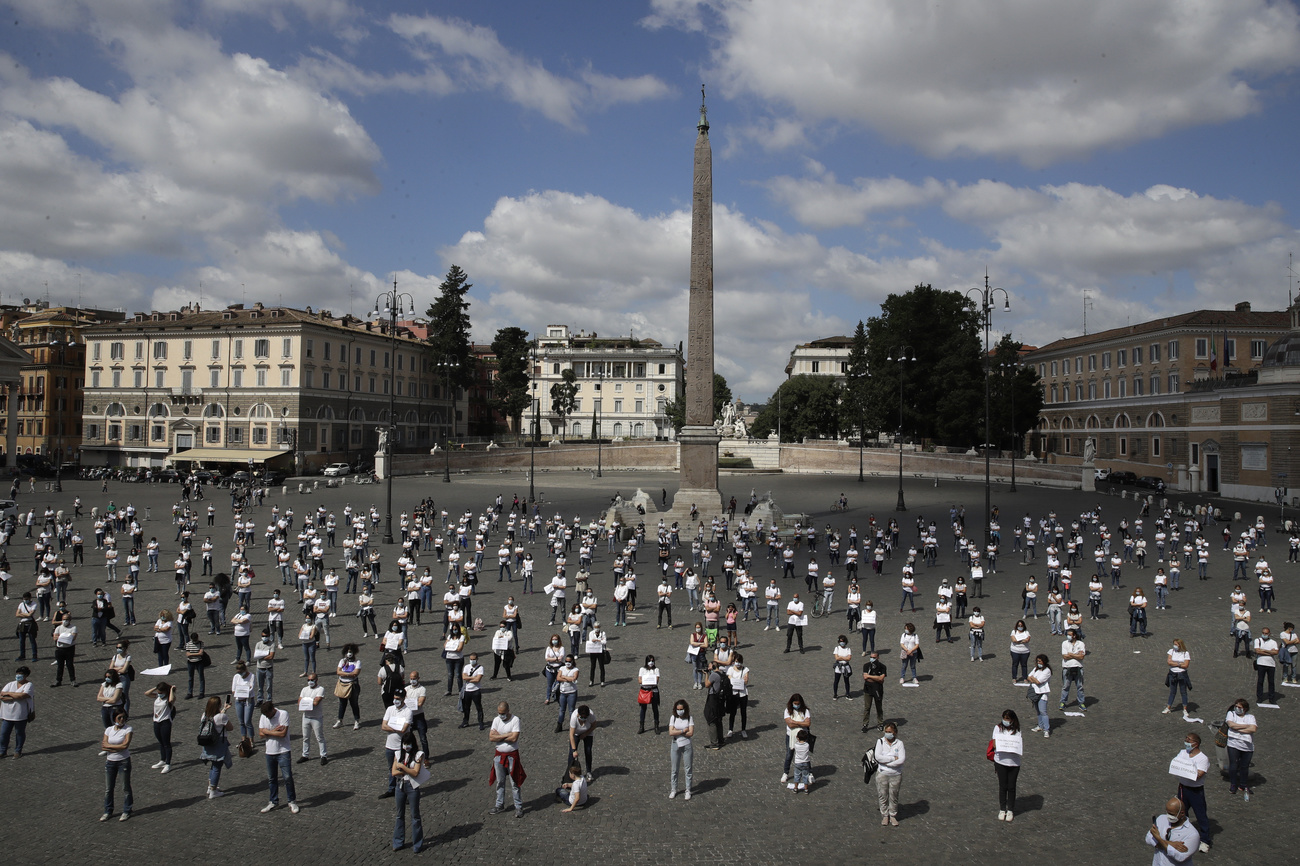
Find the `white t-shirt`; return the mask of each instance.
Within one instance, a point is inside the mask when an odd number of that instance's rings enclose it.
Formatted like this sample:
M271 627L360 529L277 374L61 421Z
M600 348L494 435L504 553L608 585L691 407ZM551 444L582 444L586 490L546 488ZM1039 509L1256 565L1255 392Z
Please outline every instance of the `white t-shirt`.
M669 715L668 724L669 735L673 737L675 745L680 746L687 746L690 742L690 738L685 735L685 732L693 726L693 717L679 718L675 711Z
M264 714L259 717L259 730L276 728L282 726L286 727L284 737L265 737L265 755L276 755L290 752L290 734L288 728L289 719L288 712L282 709L277 709L273 717L268 717Z
M588 794L588 788L587 783L584 777L579 776L576 780L572 781L568 801L571 806L579 806L583 805L587 802Z
M412 714L410 710L404 706L400 707L390 705L385 711L382 723L393 729L400 729L398 733L386 732L385 748L394 751L400 750L402 733L411 724Z
M1029 672L1029 679L1035 694L1047 694L1050 689L1051 670L1045 667L1041 669L1036 667Z
M785 710L783 715L784 719L798 722L810 719L811 713L806 707L792 713L789 709ZM799 727L787 727L786 731L788 748L793 748L795 743L798 731L804 729Z
M1262 637L1256 638L1253 643L1253 648L1256 654L1255 663L1258 667L1276 667L1276 656L1260 654L1260 649L1274 651L1279 649L1277 641L1270 637L1266 638Z
M1227 744L1228 748L1244 751L1253 751L1253 734L1239 732L1229 727L1227 738ZM1234 711L1229 713L1227 719L1236 724L1253 726L1257 724L1255 715L1248 713L1240 716Z
M34 705L33 692L33 685L30 681L20 684L15 680L8 683L4 686L4 692L19 693L25 693L25 698L11 700L0 703L0 719L8 721L22 721L27 719Z
M512 714L509 720L503 722L498 714L493 719L491 726L491 731L499 735L519 734L521 730L520 718ZM517 750L517 746L513 743L505 741L494 742L496 752L511 752Z
M656 686L661 673L658 668L650 669L642 666L639 671L638 677L640 683L643 687Z
M1011 652L1019 654L1026 654L1030 651L1026 643L1019 643L1013 642L1010 647ZM1012 639L1027 640L1030 636L1027 630L1016 630L1011 633Z
M116 745L124 743L133 732L133 728L129 725L122 727L114 725L106 729L105 734L107 741L110 745ZM106 760L110 762L123 762L129 759L130 755L129 748L117 751L109 750Z
M323 699L324 693L324 688L319 685L315 687L308 685L302 688L299 695L300 700L309 698L314 699L319 698ZM322 706L323 700L319 703L314 703L312 709L300 711L304 717L316 719L322 718L323 712Z

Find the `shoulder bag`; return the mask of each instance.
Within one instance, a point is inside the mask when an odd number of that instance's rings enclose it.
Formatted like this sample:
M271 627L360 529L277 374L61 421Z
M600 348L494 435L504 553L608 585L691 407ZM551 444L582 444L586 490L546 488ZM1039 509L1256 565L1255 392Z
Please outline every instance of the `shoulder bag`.
M351 697L354 683L345 683L337 680L334 689L334 695L339 698L345 700Z

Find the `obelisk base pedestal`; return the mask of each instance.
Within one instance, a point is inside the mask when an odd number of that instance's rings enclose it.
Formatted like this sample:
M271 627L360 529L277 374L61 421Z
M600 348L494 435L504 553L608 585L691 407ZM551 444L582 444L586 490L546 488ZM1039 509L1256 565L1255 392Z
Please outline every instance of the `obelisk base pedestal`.
M690 523L692 504L698 510L696 520L709 521L723 512L722 497L717 484L717 453L720 436L713 426L686 426L678 433L680 475L681 481L672 506L664 517L669 525L675 521L683 528Z

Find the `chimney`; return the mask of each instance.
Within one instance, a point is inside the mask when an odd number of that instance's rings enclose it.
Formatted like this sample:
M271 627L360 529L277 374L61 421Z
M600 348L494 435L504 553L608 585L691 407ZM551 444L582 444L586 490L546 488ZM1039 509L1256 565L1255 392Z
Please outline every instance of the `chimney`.
M1251 313L1251 303L1248 301L1237 302L1235 306L1235 311L1246 313Z

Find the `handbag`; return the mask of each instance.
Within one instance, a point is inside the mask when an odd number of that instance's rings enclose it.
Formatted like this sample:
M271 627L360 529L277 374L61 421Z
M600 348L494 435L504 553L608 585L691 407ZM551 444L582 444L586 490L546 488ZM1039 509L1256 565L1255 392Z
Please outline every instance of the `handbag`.
M869 784L872 776L878 768L878 762L875 757L874 750L864 753L861 761L864 772L864 784Z
M237 752L241 758L250 758L254 753L254 749L251 737L244 736L240 741L237 748Z
M986 756L989 761L994 761L996 752L995 739L990 738L987 745Z
M917 648L914 655L916 660L919 661L924 659L923 651L919 644Z
M647 705L651 704L653 697L653 693L649 690L645 688L640 688L637 697L637 703L643 705Z
M606 649L602 650L601 657L602 664L607 665L611 663L612 658L610 652Z
M334 695L341 699L347 699L351 697L354 683L346 683L338 681L334 688Z

